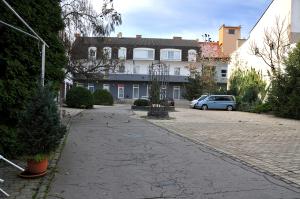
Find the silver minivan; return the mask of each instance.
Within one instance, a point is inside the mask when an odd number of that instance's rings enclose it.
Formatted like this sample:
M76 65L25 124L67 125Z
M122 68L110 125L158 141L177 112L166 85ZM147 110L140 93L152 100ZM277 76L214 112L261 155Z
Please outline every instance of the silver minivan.
M232 95L209 95L203 99L198 101L195 105L195 108L202 109L202 110L213 109L221 109L231 111L236 109L236 104L235 97Z

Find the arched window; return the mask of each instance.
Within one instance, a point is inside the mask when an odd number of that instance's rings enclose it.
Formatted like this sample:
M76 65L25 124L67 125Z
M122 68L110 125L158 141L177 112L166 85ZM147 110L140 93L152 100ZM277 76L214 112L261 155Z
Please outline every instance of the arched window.
M192 49L191 49L189 50L188 51L188 61L191 62L196 62L196 58L197 54L196 50Z
M133 53L133 59L136 60L154 60L155 50L156 49L148 48L134 48Z
M96 60L97 50L97 48L95 47L89 47L88 50L88 58L92 60Z
M112 48L110 47L104 47L103 50L103 54L105 57L106 55L108 59L111 59L112 53Z
M119 59L126 60L126 48L124 47L120 47L118 51L118 57Z

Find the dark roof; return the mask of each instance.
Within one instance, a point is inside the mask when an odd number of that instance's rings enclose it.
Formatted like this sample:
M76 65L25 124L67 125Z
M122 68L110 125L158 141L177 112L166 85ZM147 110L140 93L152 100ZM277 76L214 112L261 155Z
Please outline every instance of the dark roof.
M115 46L124 47L129 46L136 47L134 46L155 47L162 47L160 46L169 47L180 47L178 48L185 47L198 48L198 44L197 40L174 39L170 39L148 38L140 38L124 37L120 38L116 37L79 37L75 40L74 45L82 44L92 46L90 45L99 46Z
M135 74L110 74L108 77L104 78L103 75L93 75L92 79L94 80L109 81L121 81L125 82L129 81L134 82L148 82L149 80L149 75ZM168 78L169 82L180 82L180 83L184 82L188 82L188 77L186 76L178 76L170 75ZM80 80L84 80L86 79L82 76L74 75L75 79Z
M97 47L97 51L100 53L99 49L101 49L104 47L119 47L134 48L141 47L159 49L165 48L188 49L194 49L198 51L200 50L197 40L188 40L176 38L174 39L169 39L147 38L136 38L124 37L120 38L116 37L77 37L75 41L72 46L72 56L78 58L87 58L88 47Z

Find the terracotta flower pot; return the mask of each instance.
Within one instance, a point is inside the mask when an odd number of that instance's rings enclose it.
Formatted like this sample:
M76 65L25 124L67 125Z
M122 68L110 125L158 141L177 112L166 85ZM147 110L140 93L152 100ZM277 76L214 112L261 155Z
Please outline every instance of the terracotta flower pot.
M48 164L48 159L46 158L43 160L38 162L34 160L27 160L27 170L29 173L36 174L43 173L47 170Z

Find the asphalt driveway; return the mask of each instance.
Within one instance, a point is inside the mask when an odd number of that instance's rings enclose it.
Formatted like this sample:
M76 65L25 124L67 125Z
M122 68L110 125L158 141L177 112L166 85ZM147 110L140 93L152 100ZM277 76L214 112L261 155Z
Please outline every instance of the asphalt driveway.
M232 199L237 198L300 198L300 190L288 184L231 159L225 155L193 142L154 125L143 119L135 119L128 106L116 106L112 107L99 107L95 109L85 111L73 119L67 142L57 167L57 171L48 194L49 199L61 198L72 199L93 198L102 199L136 199L189 198L193 199L224 198Z

